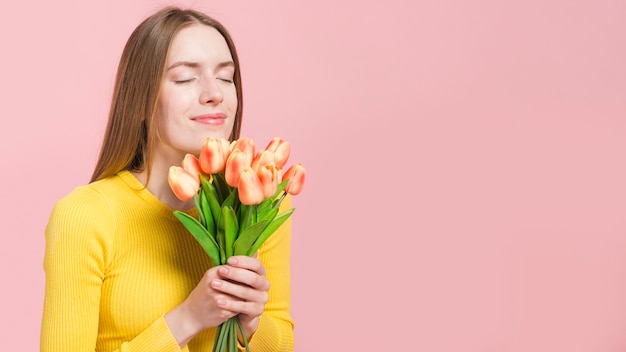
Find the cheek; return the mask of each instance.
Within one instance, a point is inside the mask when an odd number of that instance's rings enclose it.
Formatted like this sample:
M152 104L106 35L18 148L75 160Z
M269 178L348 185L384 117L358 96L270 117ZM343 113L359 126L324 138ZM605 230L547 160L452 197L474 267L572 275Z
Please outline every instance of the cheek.
M162 88L158 99L157 109L158 109L157 113L160 121L167 113L170 101L169 100L170 95L167 90L168 89Z
M237 104L238 102L236 90L233 88L233 89L228 91L227 95L229 110L230 108L234 116L237 110Z

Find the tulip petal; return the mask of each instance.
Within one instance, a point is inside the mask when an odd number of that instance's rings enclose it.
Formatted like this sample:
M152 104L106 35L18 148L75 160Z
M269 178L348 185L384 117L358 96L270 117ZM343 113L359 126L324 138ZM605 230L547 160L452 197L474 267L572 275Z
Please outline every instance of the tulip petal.
M212 138L207 138L201 149L199 161L200 166L203 172L207 174L215 174L223 171L230 152L230 144L227 140L220 138L216 139Z
M240 150L249 156L250 160L254 159L255 153L255 145L253 140L247 137L240 137L237 141L233 141L230 145L231 154L234 150Z
M291 166L285 173L282 178L282 180L289 180L285 187L285 191L292 195L297 195L302 191L306 177L306 172L302 164L298 163Z
M270 165L274 166L275 164L275 155L273 151L265 150L263 150L256 155L251 164L252 169L258 172L260 168L262 168L265 166Z
M267 146L266 149L274 152L275 156L275 164L278 169L282 169L286 163L290 155L290 142L283 140L278 137L274 137Z
M236 149L231 152L231 153L226 163L225 174L225 178L228 185L232 187L237 187L239 181L240 175L243 169L251 166L251 158L247 154L240 150Z
M191 199L198 191L200 186L198 182L196 177L191 174L181 167L175 166L171 166L168 173L168 183L173 192L178 199L185 201Z
M257 175L259 178L263 190L264 198L268 198L272 197L275 193L277 189L278 183L278 174L276 169L274 165L266 165L257 170Z
M192 175L197 177L198 181L198 183L200 183L200 179L201 169L200 164L198 159L195 155L191 154L186 154L182 162L182 166L184 170L188 172Z
M239 198L242 204L251 205L260 203L264 200L264 196L262 186L260 181L257 175L250 167L247 167L242 170L239 180L238 185Z

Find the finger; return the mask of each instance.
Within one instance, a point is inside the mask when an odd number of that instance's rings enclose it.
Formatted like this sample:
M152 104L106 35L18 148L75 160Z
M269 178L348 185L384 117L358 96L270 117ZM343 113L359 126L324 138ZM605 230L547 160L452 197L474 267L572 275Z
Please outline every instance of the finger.
M245 256L233 256L228 259L228 265L253 271L261 275L266 275L266 269L258 258Z
M259 316L263 313L264 309L264 304L257 302L238 301L227 301L227 303L224 307L229 310L235 312L239 314L244 314L248 316L253 317Z
M262 291L266 291L270 289L270 284L266 277L255 272L247 269L243 269L226 265L220 267L218 271L219 275L222 279L230 281L247 285L252 288L258 290Z
M213 289L229 296L238 298L238 300L258 303L262 305L266 304L269 298L267 291L260 290L256 290L246 285L242 285L237 283L230 282L225 280L216 280L211 281L211 285Z

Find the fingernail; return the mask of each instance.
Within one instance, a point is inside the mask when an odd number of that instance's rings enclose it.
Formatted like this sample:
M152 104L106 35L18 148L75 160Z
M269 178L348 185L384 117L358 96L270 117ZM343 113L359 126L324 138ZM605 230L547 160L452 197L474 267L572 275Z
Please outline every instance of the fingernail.
M228 263L232 265L236 265L238 262L239 261L235 258L231 257L228 259Z
M226 301L223 299L218 299L217 304L221 306L225 306L226 305Z
M218 280L213 280L213 285L217 287L221 287L222 286L222 282Z
M220 267L219 269L219 273L224 274L228 274L228 268L224 267Z

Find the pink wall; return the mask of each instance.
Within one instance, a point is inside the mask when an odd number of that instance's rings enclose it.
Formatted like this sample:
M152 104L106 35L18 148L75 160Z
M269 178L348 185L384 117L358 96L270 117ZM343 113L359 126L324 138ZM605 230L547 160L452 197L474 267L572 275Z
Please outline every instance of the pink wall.
M244 134L260 141L278 135L293 142L293 160L303 161L310 175L306 190L294 200L293 297L298 352L339 351L446 351L463 352L626 351L626 100L626 2L617 0L443 1L327 1L307 2L281 1L178 1L185 6L193 4L222 20L233 33L242 57L246 99ZM43 231L52 205L75 186L86 183L94 164L105 122L115 67L124 42L138 21L168 0L61 1L5 3L0 28L3 126L0 130L2 165L3 234L0 239L0 334L3 351L37 351L43 294Z

